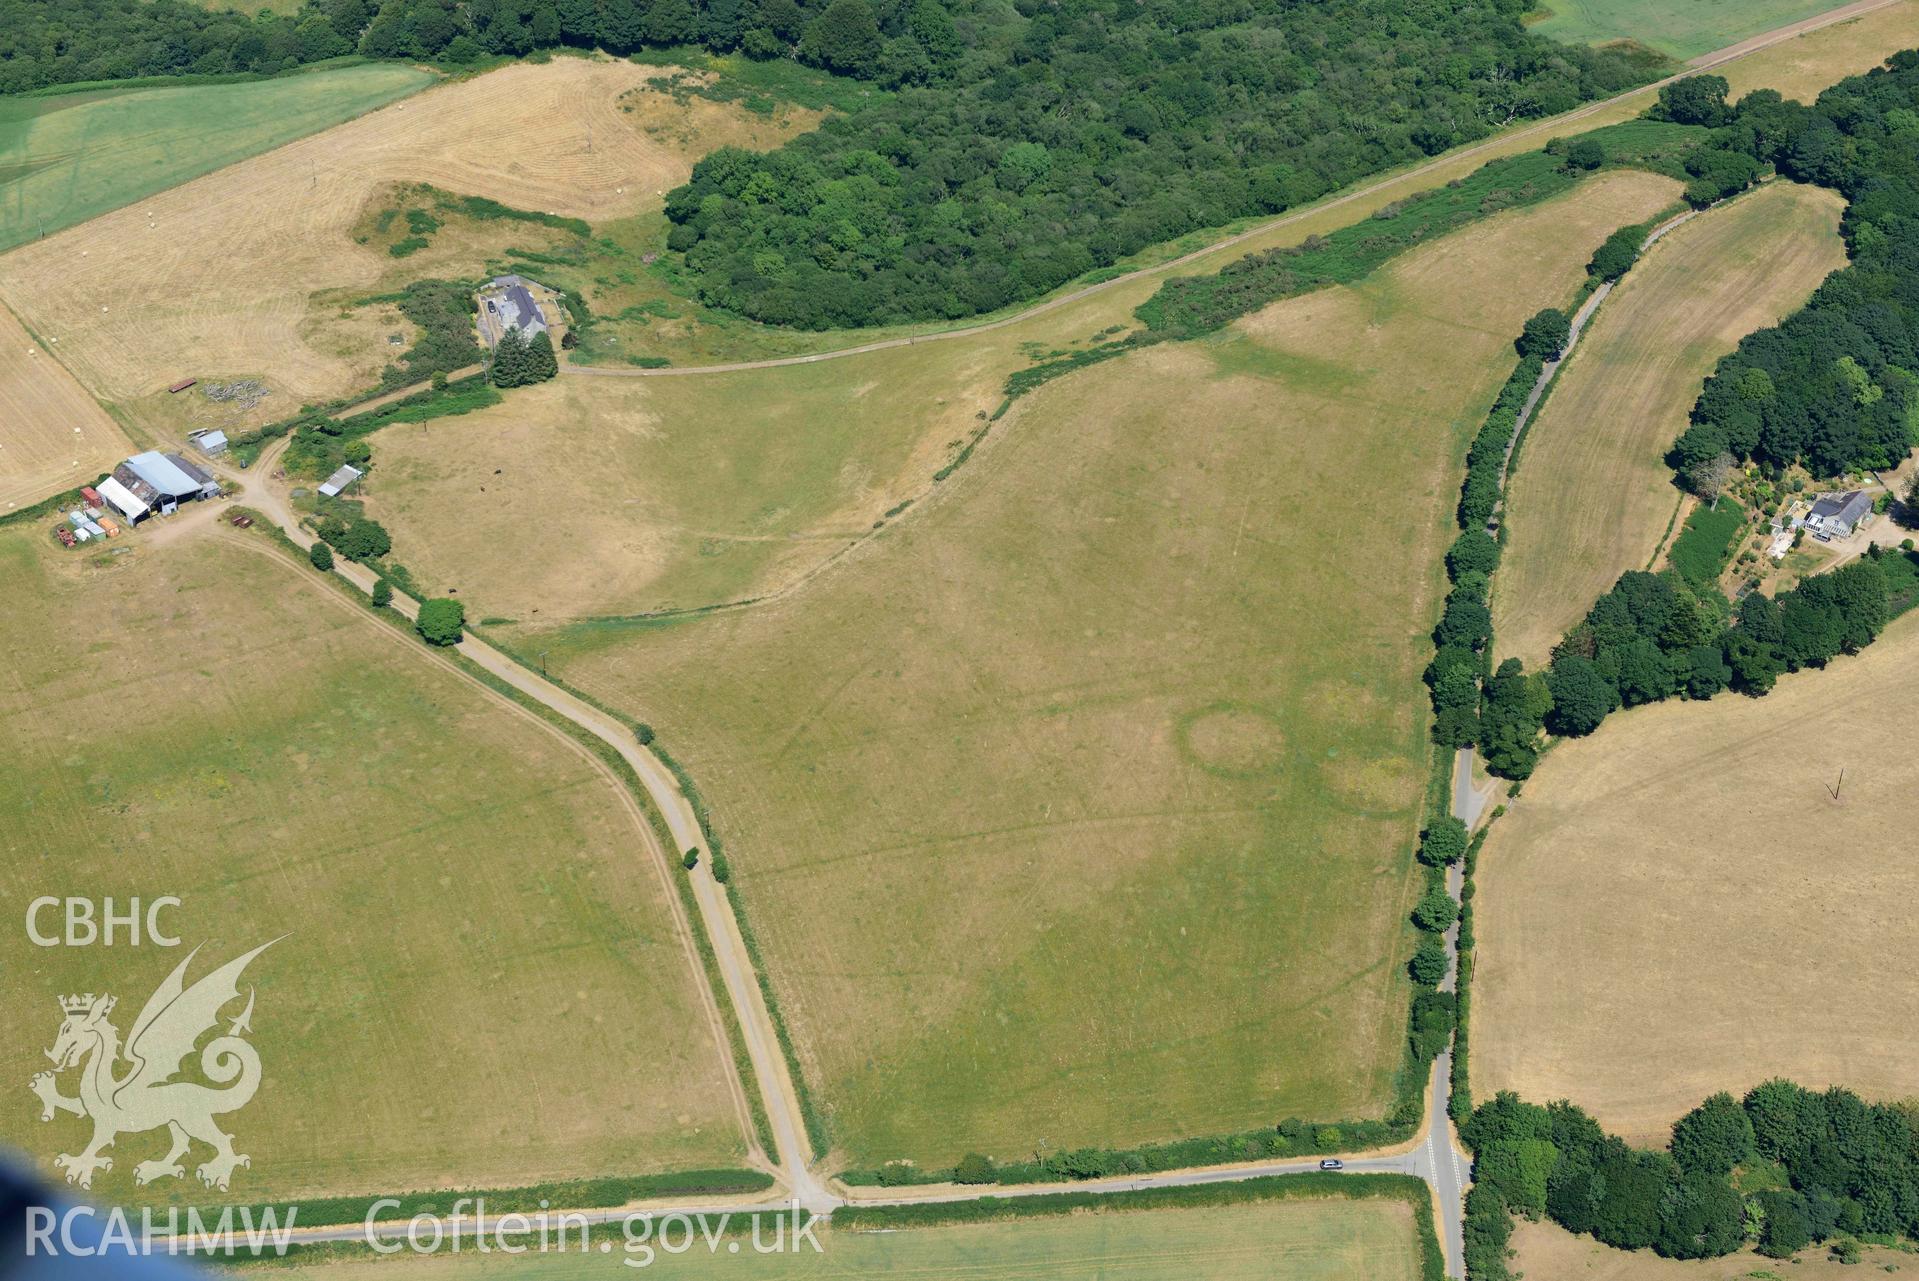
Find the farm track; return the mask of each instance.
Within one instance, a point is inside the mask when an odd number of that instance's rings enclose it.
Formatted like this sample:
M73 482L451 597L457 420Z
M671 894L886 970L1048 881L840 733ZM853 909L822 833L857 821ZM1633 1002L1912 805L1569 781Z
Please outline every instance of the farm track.
M912 1194L868 1198L831 1185L811 1167L797 1093L730 902L704 859L687 874L740 1023L779 1151L772 1154L793 1201L818 1214L851 1203L877 1205L977 1200L973 1189L933 1188ZM1125 283L1178 269L1306 216L1361 199L1385 187L1520 137L1539 135L1656 89L1676 76L1449 155L1177 258L1049 299L1019 313L975 326L796 357L664 370L603 370L566 366L565 373L640 377L711 373L798 365L997 330ZM660 759L639 745L627 727L468 633L458 647L464 657L613 748L628 762L682 849L705 844L690 803ZM1434 1062L1427 1092L1427 1126L1422 1139L1398 1149L1345 1158L1349 1171L1406 1173L1423 1179L1432 1191L1448 1276L1464 1276L1462 1217L1466 1167L1448 1116L1452 1054L1446 1050ZM1109 1192L1214 1184L1318 1169L1316 1158L1189 1170L1058 1185L995 1186L995 1197L1023 1197L1060 1191ZM1687 72L1710 69L1825 26L1897 4L1903 0L1862 0L1693 60ZM248 498L302 548L312 542L288 507L263 487ZM364 1240L364 1225L297 1231L295 1239L308 1242ZM1484 801L1470 792L1470 756L1455 760L1468 785L1454 790L1454 803L1471 823ZM743 1205L664 1205L651 1208L687 1213L785 1208L782 1200ZM363 567L342 561L335 572L369 590L374 576ZM631 1206L580 1212L587 1222L611 1222L631 1213ZM1446 935L1449 964L1446 989L1456 982L1456 927ZM1447 888L1457 901L1462 886L1458 867L1448 870ZM282 444L259 459L257 475L268 471ZM417 608L403 596L394 603L409 618ZM382 1233L392 1240L405 1228Z
M1289 225L1362 200L1381 191L1477 155L1503 149L1514 141L1537 136L1554 137L1564 126L1641 96L1656 94L1660 88L1686 76L1707 71L1819 29L1904 2L1900 0L1857 0L1850 4L1696 58L1672 76L1437 156L1433 159L1283 215L1180 256L1054 296L1015 313L982 323L928 334L896 337L818 353L759 360L652 369L562 365L562 373L586 376L649 378L729 373L807 365L879 351L975 336L1006 328L1110 290L1182 268Z
M757 1087L765 1101L779 1152L771 1155L785 1184L783 1200L702 1204L660 1203L653 1211L731 1213L784 1209L794 1202L814 1213L829 1215L837 1206L960 1202L977 1199L978 1192L942 1184L909 1193L875 1195L829 1183L809 1162L799 1100L729 900L704 859L687 874L746 1041ZM630 765L681 849L705 845L690 803L660 759L639 745L626 725L548 681L470 633L457 646L462 657L612 747ZM1343 1156L1347 1171L1408 1174L1431 1185L1452 1276L1464 1275L1456 1265L1465 1164L1448 1119L1450 1052L1435 1060L1428 1086L1428 1128L1418 1139L1391 1149ZM1200 1186L1318 1170L1321 1156L1300 1159L1204 1168L1058 1184L995 1186L993 1196L1019 1197L1061 1192L1122 1192L1168 1187ZM246 475L257 479L242 498L303 549L315 541L283 499L263 482L287 444L282 440L263 454ZM364 1240L363 1224L296 1230L293 1239L305 1243ZM370 591L376 575L362 566L340 559L334 571L363 591ZM633 1206L581 1211L588 1223L615 1222L634 1210ZM396 593L392 608L409 620L417 614L417 603ZM455 663L448 666L498 698L497 691Z

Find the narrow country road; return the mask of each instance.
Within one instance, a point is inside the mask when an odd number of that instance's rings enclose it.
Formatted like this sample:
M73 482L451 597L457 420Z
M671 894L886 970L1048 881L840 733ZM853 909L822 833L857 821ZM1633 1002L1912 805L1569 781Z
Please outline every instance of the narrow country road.
M1062 1191L1109 1192L1211 1184L1318 1170L1321 1156L1048 1185L996 1185L989 1191L941 1187L879 1193L831 1186L811 1168L798 1098L731 906L704 858L690 874L699 911L716 951L729 997L738 1013L757 1087L764 1101L779 1151L773 1155L785 1185L783 1194L818 1215L845 1204L880 1205L974 1200L980 1196L1021 1197ZM679 850L704 846L696 818L676 779L654 755L640 745L626 725L524 667L476 636L467 634L456 650L480 668L610 745L627 761L664 818ZM1348 1171L1408 1174L1432 1186L1443 1241L1457 1242L1463 1166L1447 1118L1451 1054L1443 1052L1434 1065L1427 1096L1428 1126L1423 1136L1401 1149L1343 1157ZM273 443L246 473L215 463L227 477L247 485L240 501L271 521L302 550L316 542L269 478L287 441ZM783 1208L785 1199L704 1204L662 1204L648 1208L659 1213L740 1213ZM304 1242L361 1240L365 1229L358 1224L296 1230L295 1239ZM334 571L364 591L371 591L376 576L365 567L340 558ZM612 1223L632 1212L632 1207L580 1211L587 1223ZM415 601L396 593L392 607L409 620L418 613ZM1459 1251L1448 1244L1449 1276L1464 1276L1452 1265Z
M879 351L975 336L1005 328L1134 281L1177 270L1279 228L1343 206L1460 160L1495 150L1517 139L1557 136L1565 126L1641 95L1651 94L1675 80L1712 69L1824 27L1901 3L1905 0L1858 0L1767 32L1692 59L1681 73L1488 138L1272 219L1179 256L1051 297L1010 315L963 327L869 342L816 353L757 360L656 368L608 367L561 364L562 374L603 377L652 378L741 372L812 364Z
M878 1196L832 1186L812 1168L798 1096L730 902L704 858L686 875L738 1020L778 1151L771 1155L785 1183L782 1199L646 1206L651 1213L718 1214L781 1210L791 1202L820 1215L847 1204L880 1205L1023 1197L1061 1191L1110 1192L1213 1184L1317 1170L1320 1157L1046 1185L994 1185L990 1191L939 1187ZM655 377L804 365L894 347L957 338L1002 328L1128 281L1176 269L1289 222L1352 202L1390 185L1518 137L1547 133L1656 86L1632 91L1459 151L1168 261L1055 297L1011 316L970 327L781 359L655 370L562 367L567 374ZM630 765L679 849L664 851L667 858L705 843L689 801L659 758L639 744L625 724L531 671L471 633L458 644L458 652L496 678L611 746ZM1422 1137L1395 1150L1344 1157L1347 1171L1410 1174L1429 1184L1448 1277L1463 1278L1463 1199L1470 1163L1458 1144L1449 1116L1451 1052L1436 1058L1427 1089L1427 1123ZM288 441L269 446L246 476L216 464L229 478L250 483L243 499L303 549L315 541L267 478ZM1708 69L1823 26L1903 1L1860 0L1694 60L1689 71ZM1451 809L1470 827L1477 823L1492 792L1471 787L1472 748L1455 757ZM364 1240L363 1224L295 1230L299 1242ZM365 567L341 559L334 570L363 590L371 590L375 576ZM1567 354L1594 310L1610 290L1609 284L1596 291L1576 316ZM578 1211L586 1223L615 1223L635 1210L627 1206ZM1516 437L1560 364L1556 360L1543 371L1521 416ZM1446 933L1449 967L1441 989L1454 990L1457 974L1457 925ZM1447 888L1457 902L1463 885L1458 866L1448 869ZM393 607L408 619L418 612L413 600L396 594ZM1691 214L1663 223L1645 241L1651 243ZM394 1239L406 1230L403 1224L380 1227L381 1236ZM458 1229L468 1236L487 1229L498 1219Z
M823 1213L838 1201L809 1166L798 1098L737 922L723 888L711 876L710 859L702 858L687 874L745 1040L757 1086L767 1110L778 1152L768 1154L780 1167L790 1192L806 1208ZM670 862L683 850L705 847L693 809L673 776L654 754L641 746L628 726L525 668L470 633L460 643L457 651L482 669L607 743L631 766L666 823L677 849L665 852ZM302 550L316 542L268 479L287 443L284 439L264 451L251 471L243 502L272 521ZM363 566L341 559L334 570L363 591L370 591L377 576ZM418 615L416 602L396 592L392 607L409 620ZM230 479L242 479L241 474L225 469Z
M1450 1277L1464 1277L1463 1202L1470 1159L1456 1143L1443 1101L1450 1099L1450 1050L1436 1061L1433 1096L1442 1102L1431 1114L1426 1148L1429 1170L1421 1173L1433 1187L1439 1211L1439 1228ZM1500 498L1487 522L1488 532L1496 532L1504 516L1504 497L1512 455L1532 416L1562 365L1571 355L1587 323L1615 286L1610 280L1597 287L1571 319L1568 339L1559 357L1545 363L1519 413L1503 459L1498 489ZM1458 748L1453 760L1450 810L1471 831L1478 826L1497 788L1490 779L1484 787L1474 787L1475 748ZM1457 987L1459 926L1457 922L1445 932L1449 968L1440 990L1455 991ZM1641 253L1670 231L1704 211L1692 210L1667 219L1651 230L1640 245ZM1464 872L1455 864L1447 869L1446 888L1456 904L1462 900Z

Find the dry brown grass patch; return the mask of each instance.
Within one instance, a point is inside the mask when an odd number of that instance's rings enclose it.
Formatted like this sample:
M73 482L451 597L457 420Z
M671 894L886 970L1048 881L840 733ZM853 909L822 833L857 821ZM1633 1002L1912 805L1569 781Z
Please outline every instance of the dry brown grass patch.
M1822 1247L1812 1247L1790 1262L1766 1258L1749 1249L1714 1260L1680 1260L1660 1258L1648 1250L1624 1251L1608 1247L1588 1237L1574 1235L1550 1222L1529 1222L1519 1219L1511 1244L1518 1255L1512 1264L1513 1275L1552 1281L1748 1281L1789 1276L1794 1281L1846 1281L1883 1271L1904 1272L1919 1267L1919 1261L1901 1251L1867 1247L1861 1265L1840 1264Z
M1023 360L992 335L934 349L903 348L835 364L685 378L627 379L573 376L513 393L504 404L450 422L387 428L375 439L380 466L365 488L373 513L391 526L409 567L426 582L472 593L486 613L547 625L584 617L695 607L778 591L852 543L901 500L927 489L931 476L1000 400L1000 384Z
M1853 19L1827 26L1714 69L1729 81L1735 98L1757 88L1774 88L1789 98L1809 102L1828 86L1848 76L1864 73L1882 64L1893 53L1919 44L1919 2L1905 0Z

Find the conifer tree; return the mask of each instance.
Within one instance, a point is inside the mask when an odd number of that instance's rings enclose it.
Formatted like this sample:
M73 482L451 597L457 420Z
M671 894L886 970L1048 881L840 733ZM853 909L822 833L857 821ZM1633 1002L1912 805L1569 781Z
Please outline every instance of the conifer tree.
M557 359L550 335L546 330L541 330L526 344L525 355L524 380L528 383L547 380L556 376L558 371Z
M518 328L509 326L495 350L492 372L492 379L495 385L501 387L511 387L523 385L527 380L527 352L526 345Z

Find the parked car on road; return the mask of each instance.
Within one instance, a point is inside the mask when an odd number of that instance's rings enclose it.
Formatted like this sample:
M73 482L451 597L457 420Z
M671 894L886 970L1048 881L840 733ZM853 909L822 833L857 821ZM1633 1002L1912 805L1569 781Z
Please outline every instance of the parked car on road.
M1325 1158L1319 1164L1319 1168L1323 1171L1339 1171L1344 1169L1343 1162L1336 1158Z

